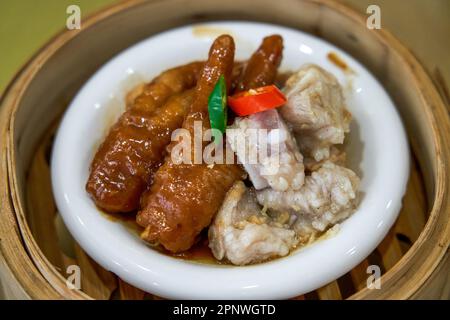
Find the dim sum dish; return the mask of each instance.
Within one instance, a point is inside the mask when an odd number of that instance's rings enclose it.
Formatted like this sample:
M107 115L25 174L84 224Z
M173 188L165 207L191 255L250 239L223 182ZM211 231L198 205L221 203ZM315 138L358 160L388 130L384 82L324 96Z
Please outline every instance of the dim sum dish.
M185 27L165 32L138 43L111 60L88 81L71 103L57 134L52 157L52 181L59 210L70 232L93 259L136 287L167 298L287 298L313 290L342 275L364 259L378 244L396 219L408 176L408 147L400 119L389 97L369 72L347 54L327 43L301 32L272 25L246 22L219 22Z

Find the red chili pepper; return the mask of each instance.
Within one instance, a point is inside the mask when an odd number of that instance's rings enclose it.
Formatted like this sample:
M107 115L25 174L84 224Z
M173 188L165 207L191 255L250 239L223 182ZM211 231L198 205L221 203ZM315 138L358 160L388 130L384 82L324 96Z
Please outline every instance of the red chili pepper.
M274 85L269 85L239 93L228 98L228 104L233 111L239 116L244 116L279 107L285 104L287 100L281 91Z

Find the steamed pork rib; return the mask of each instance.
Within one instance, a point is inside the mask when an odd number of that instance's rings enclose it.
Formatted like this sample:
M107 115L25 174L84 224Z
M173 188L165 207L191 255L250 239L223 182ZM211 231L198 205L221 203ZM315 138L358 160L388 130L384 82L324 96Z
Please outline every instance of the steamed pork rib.
M289 215L279 215L275 219L262 212L260 207L256 201L255 193L253 189L247 189L242 181L237 181L227 194L221 207L209 229L209 245L216 259L221 260L225 259L236 265L242 265L264 261L268 259L287 255L297 242L295 231L289 229Z
M351 114L346 110L341 86L333 75L316 65L308 64L303 66L287 80L284 90L286 96L288 100L285 106L280 108L280 112L283 117L292 127L296 135L300 150L306 158L311 158L315 161L320 161L329 158L330 154L330 146L337 144L343 144L345 133L349 132L349 125L351 118Z
M239 165L216 165L209 167L205 164L174 164L169 155L157 172L150 192L143 197L143 209L138 213L137 222L146 229L141 235L144 240L153 243L161 243L168 251L177 252L189 249L202 229L209 225L213 216L217 211L226 193L235 181L243 177L243 173ZM233 39L227 35L223 35L215 40L210 50L209 56L197 85L193 105L182 127L190 131L190 136L194 139L194 122L199 121L204 129L210 128L208 113L208 99L216 83L222 74L229 83L232 70L235 49ZM193 153L195 148L191 148Z
M175 117L177 124L171 119L170 124L160 120L154 111L159 110L171 96L195 86L199 74L203 65L201 62L195 62L165 71L144 88L141 94L136 97L133 104L129 106L112 128L96 153L92 162L86 188L98 207L110 212L126 212L138 209L141 194L147 187L153 173L162 160L161 146L168 143L167 138L170 138L170 130L180 126L184 118ZM189 95L183 95L168 103L162 112L167 116L172 113L175 105L177 110L184 109L190 102Z
M327 161L317 171L306 177L305 184L298 190L278 191L268 188L261 190L247 189L242 182L237 182L228 193L209 230L209 245L216 259L221 260L225 259L236 265L242 265L264 261L269 259L286 255L298 245L306 243L329 227L348 217L355 210L357 198L358 177L350 170Z
M304 173L303 158L299 151L294 138L283 120L275 109L265 111L254 114L247 117L240 117L236 118L233 124L227 132L227 141L248 173L250 179L257 190L269 187L275 190L284 191L291 189L296 190L302 186L304 181Z
M306 177L304 186L298 190L281 192L269 188L262 190L256 192L258 201L262 205L276 212L286 212L297 215L296 222L294 228L300 236L304 236L319 231L324 231L327 227L340 221L347 217L354 211L357 201L357 192L360 180L352 170L337 165L331 162L327 161L316 171Z
M138 213L137 222L142 226L146 228L142 235L143 239L153 243L158 242L170 251L177 252L189 249L202 229L208 226L222 203L226 193L236 180L244 179L244 173L238 164L215 164L211 166L204 164L174 164L168 157L165 163L157 172L153 186L143 200L143 209ZM191 131L195 120L201 121L204 129L210 128L207 110L207 101L214 85L221 74L225 74L225 79L229 79L229 65L233 62L227 62L232 47L234 52L234 42L230 36L222 36L213 44L208 62L205 67L204 75L199 82L196 90L198 96L193 105L192 112L187 118L183 126ZM245 69L242 79L239 83L239 88L249 88L250 84L256 86L260 86L272 83L275 78L277 68L281 59L282 39L278 36L272 36L264 39L262 45L250 59ZM258 58L258 63L252 62ZM223 49L219 50L222 44ZM247 75L251 73L252 77Z
M341 166L345 166L346 164L346 160L347 156L345 151L335 146L330 146L329 151L329 157L325 159L318 161L317 161L312 158L304 158L304 163L305 169L309 172L317 171L325 162L331 162L337 165ZM302 138L298 135L297 134L296 140L298 140Z

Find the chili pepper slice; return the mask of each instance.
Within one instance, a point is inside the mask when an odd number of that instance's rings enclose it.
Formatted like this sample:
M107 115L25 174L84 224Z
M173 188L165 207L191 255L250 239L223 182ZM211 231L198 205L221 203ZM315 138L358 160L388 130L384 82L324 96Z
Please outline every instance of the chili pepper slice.
M222 74L218 80L212 92L209 97L208 102L208 109L210 121L211 128L216 130L212 130L212 134L215 142L219 142L222 136L226 129L227 123L227 94L225 78ZM219 130L220 134L216 131Z
M255 89L251 89L247 91L228 97L228 103L231 109L239 116L244 116L279 107L285 104L287 100L283 93L274 85L267 86L261 87Z

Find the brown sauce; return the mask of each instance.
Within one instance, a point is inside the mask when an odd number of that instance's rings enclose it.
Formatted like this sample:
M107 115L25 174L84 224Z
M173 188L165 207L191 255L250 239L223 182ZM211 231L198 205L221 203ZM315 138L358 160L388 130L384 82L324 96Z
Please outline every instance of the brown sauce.
M143 231L143 228L136 223L136 214L135 212L123 213L107 213L100 209L98 209L102 216L109 220L114 222L119 223L124 226L128 230L134 234L138 236L139 236L142 231Z
M341 57L338 56L337 53L333 52L329 52L327 55L328 60L345 72L351 73L355 73L354 72Z
M170 252L160 245L156 246L149 246L151 249L156 250L160 253L175 258L200 263L226 266L232 264L227 261L218 261L213 255L209 245L207 229L205 229L199 236L196 243L188 250L180 253L174 253ZM138 236L139 236L144 229L136 223L136 213L125 213L121 214L115 213L106 213L100 210L99 210L103 216L112 221L117 223L121 223L128 230ZM313 243L330 238L336 235L339 231L338 224L325 231L318 234L305 243L301 244L292 250L291 253L300 248L303 248ZM281 257L277 257L265 261L265 263L279 259Z
M213 255L211 250L208 245L209 245L208 237L206 232L202 232L199 237L198 242L195 244L188 250L177 254L171 253L166 250L162 249L164 254L180 259L198 262L210 264L216 264L221 265L229 263L217 260Z
M229 263L215 259L209 246L207 231L206 230L200 234L197 242L189 250L179 253L174 253L170 252L160 245L156 246L149 246L153 249L163 254L179 259L192 261L200 263L223 265ZM125 228L134 234L139 236L144 229L136 223L136 212L126 213L107 213L99 209L100 213L106 218L111 221L122 224Z

